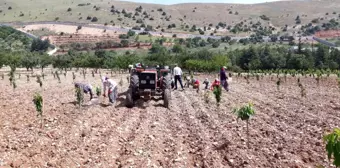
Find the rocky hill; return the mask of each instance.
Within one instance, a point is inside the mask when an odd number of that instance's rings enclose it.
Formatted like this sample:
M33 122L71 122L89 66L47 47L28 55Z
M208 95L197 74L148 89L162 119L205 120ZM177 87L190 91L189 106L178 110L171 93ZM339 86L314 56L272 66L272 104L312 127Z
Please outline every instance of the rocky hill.
M91 23L129 27L137 29L145 27L151 28L159 31L172 32L188 32L206 34L226 34L231 32L239 34L248 34L252 32L261 31L263 35L267 34L286 31L291 32L299 32L302 27L312 27L319 24L321 29L323 23L330 28L335 28L338 24L337 22L340 15L340 2L335 0L282 1L250 5L248 4L214 4L192 3L172 5L144 4L121 1L103 0L76 0L68 1L64 0L60 1L44 0L3 0L0 4L0 22L14 22L18 21L22 22L47 21L68 21L78 23ZM328 25L331 20L331 25Z

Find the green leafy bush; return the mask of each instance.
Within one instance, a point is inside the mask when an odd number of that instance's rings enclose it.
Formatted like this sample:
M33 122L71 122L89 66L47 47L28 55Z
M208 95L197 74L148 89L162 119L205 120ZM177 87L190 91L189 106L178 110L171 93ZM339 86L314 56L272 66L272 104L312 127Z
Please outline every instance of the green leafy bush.
M247 126L247 139L248 139L247 143L248 149L249 147L249 120L251 116L255 115L255 111L253 107L253 104L251 103L247 103L249 104L245 105L240 108L234 108L233 112L236 116L237 114L237 119L246 120Z
M340 130L339 128L335 128L332 133L329 134L324 136L323 139L326 144L327 155L329 160L333 158L334 159L333 163L336 167L340 167Z
M84 94L82 89L78 87L77 87L75 91L76 93L76 101L79 107L81 106L84 101Z
M35 105L37 113L37 117L40 117L40 126L42 129L43 122L42 118L43 114L43 100L42 96L38 93L36 93L33 98L33 102Z
M216 103L217 101L217 106L221 105L220 104L222 92L222 88L219 84L219 86L215 87L213 91L213 94L215 95Z

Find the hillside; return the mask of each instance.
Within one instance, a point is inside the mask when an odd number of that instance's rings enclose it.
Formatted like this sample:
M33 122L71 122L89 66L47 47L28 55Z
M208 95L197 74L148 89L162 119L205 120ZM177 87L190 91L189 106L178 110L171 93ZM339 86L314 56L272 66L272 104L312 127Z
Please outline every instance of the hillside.
M0 9L1 13L0 22L11 22L20 21L24 22L45 21L67 21L85 23L92 23L113 25L125 27L143 26L151 25L153 29L160 31L173 32L181 32L185 31L189 32L195 24L194 30L206 28L205 34L214 32L216 25L220 25L215 33L220 34L230 31L235 27L235 32L248 32L253 31L259 27L272 27L272 30L281 31L287 24L287 29L293 31L298 31L301 26L309 23L316 18L318 23L324 23L334 18L338 20L339 17L336 11L340 11L340 2L333 0L325 0L321 1L317 0L301 1L283 1L250 5L232 4L210 4L190 3L186 4L168 5L146 4L107 0L75 0L71 1L65 0L59 1L45 0L32 0L28 1L20 0L3 0L0 4ZM298 15L301 22L296 25L296 19ZM92 20L95 16L98 20Z

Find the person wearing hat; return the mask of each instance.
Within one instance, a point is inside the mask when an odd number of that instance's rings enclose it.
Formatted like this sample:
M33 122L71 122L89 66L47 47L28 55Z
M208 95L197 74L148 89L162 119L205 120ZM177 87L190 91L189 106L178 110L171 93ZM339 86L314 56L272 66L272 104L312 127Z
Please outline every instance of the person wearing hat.
M227 79L228 79L226 71L226 66L223 66L220 71L220 81L223 88L227 91L229 91L228 86L228 84Z
M118 94L117 87L117 83L111 79L110 79L107 77L103 76L102 78L103 88L103 96L106 97L106 90L108 87L108 95L110 103L115 103L116 98L117 100Z
M204 86L205 84L205 89L209 89L210 82L207 77L203 82Z
M89 84L77 82L75 83L74 84L75 88L78 88L82 90L85 94L89 93L90 95L90 100L94 99L93 98L93 93L92 86Z

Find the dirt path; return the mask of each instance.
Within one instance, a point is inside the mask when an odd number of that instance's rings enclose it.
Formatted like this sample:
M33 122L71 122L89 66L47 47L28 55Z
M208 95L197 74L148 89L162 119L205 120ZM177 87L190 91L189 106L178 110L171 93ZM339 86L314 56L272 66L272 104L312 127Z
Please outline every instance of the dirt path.
M325 132L339 125L340 120L339 105L338 101L340 94L334 78L324 79L318 87L314 79L302 77L301 80L307 91L307 98L301 98L296 78L288 78L282 85L279 92L276 88L276 78L265 77L259 81L250 78L250 85L242 78L234 77L230 92L223 91L222 103L218 108L212 94L209 103L205 102L202 89L199 93L189 88L184 91L172 91L172 101L170 110L162 107L163 101L156 98L150 101L138 101L136 107L129 109L125 107L125 97L123 93L128 85L125 80L123 87L119 89L121 94L115 106L107 106L108 100L99 97L98 104L79 108L75 104L72 76L69 71L66 77L61 76L61 84L47 71L47 75L43 81L43 88L39 88L33 77L27 83L25 74L17 79L18 88L14 91L9 84L8 77L0 81L0 166L25 167L126 167L277 167L315 167L319 164L329 168L322 138ZM231 113L232 109L250 101L253 102L257 113L250 121L250 149L247 148L245 121L237 121L235 115ZM43 129L40 128L40 120L36 116L35 108L32 102L34 92L41 92L45 101ZM84 80L82 75L76 72L77 76L76 81L84 81L90 82L95 86L100 86L100 78L98 73L94 78L89 74ZM126 78L119 74L113 74L113 79ZM84 98L88 100L88 95Z

